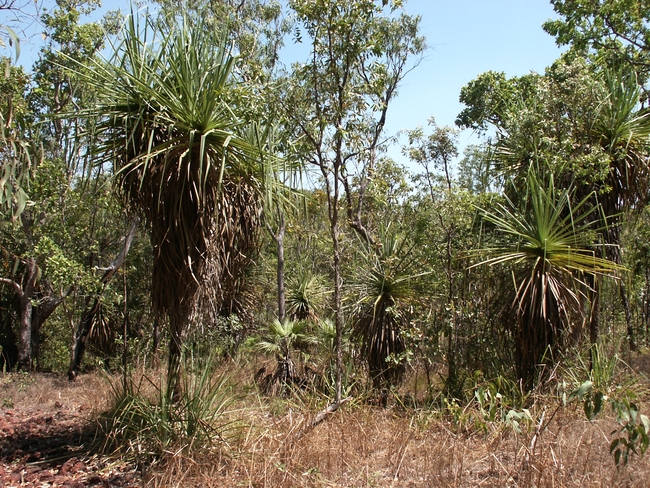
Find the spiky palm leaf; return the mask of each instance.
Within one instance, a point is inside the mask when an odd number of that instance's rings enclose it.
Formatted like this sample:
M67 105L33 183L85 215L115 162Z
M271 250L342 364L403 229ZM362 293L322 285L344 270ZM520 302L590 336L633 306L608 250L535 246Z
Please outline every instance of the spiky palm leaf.
M634 75L626 75L619 71L605 71L605 79L608 90L608 97L600 107L591 131L610 159L607 181L608 191L602 193L599 197L604 212L612 224L605 234L606 241L614 246L612 258L620 263L620 256L616 247L620 242L620 230L617 224L618 216L625 208L633 208L639 204L647 201L650 177L650 169L648 165L648 145L650 141L650 110L639 110L642 91Z
M509 265L513 270L514 291L509 303L517 325L518 369L520 377L529 382L534 378L535 368L549 347L554 350L561 344L562 336L578 324L583 312L581 296L581 289L587 289L584 278L588 274L610 275L621 269L614 263L596 256L592 244L598 208L590 204L591 195L573 205L574 189L556 190L552 174L545 185L539 178L535 168L531 166L528 173L522 201L530 203L523 211L506 197L506 205L498 204L495 210L481 210L484 219L495 226L495 231L502 244L480 250L491 257L476 265Z

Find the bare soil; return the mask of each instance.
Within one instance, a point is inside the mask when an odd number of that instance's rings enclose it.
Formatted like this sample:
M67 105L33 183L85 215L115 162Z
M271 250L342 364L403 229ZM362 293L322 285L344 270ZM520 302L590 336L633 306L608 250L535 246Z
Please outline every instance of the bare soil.
M94 420L104 404L106 387L98 378L86 376L71 385L62 377L47 375L4 374L0 379L0 488L19 487L129 487L142 486L133 466L95 455L97 443L96 432L97 424Z

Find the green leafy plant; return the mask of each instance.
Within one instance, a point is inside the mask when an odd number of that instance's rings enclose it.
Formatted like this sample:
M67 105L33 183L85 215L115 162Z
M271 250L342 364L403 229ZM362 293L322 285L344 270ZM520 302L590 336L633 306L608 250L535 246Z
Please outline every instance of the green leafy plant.
M326 296L328 292L324 284L321 276L307 271L301 271L287 277L287 292L286 296L287 308L287 313L292 320L305 320L310 319L314 320L322 314Z
M275 372L260 379L262 390L266 394L284 390L285 386L297 381L300 377L292 354L315 342L314 338L307 333L307 323L303 321L296 321L286 320L282 322L276 319L271 322L265 335L257 344L257 350L276 356L277 367Z
M377 249L368 249L363 255L365 266L360 270L363 274L353 286L352 290L355 294L352 317L354 335L361 340L361 354L366 363L375 388L382 389L397 383L406 371L404 361L390 361L389 358L405 358L406 347L403 331L409 323L412 308L417 302L422 292L420 280L428 272L416 272L415 259L409 248L407 239L399 236L388 227L381 228L381 241Z
M601 391L595 388L593 381L586 381L572 391L568 398L568 402L574 399L582 401L585 414L588 420L592 420L603 411L607 404L610 405L620 427L610 433L614 437L610 444L610 452L614 457L614 461L617 466L621 464L626 465L629 460L630 454L636 454L642 456L650 446L650 419L645 415L640 413L637 404L633 401L636 396L633 392L626 392L617 398L610 397Z

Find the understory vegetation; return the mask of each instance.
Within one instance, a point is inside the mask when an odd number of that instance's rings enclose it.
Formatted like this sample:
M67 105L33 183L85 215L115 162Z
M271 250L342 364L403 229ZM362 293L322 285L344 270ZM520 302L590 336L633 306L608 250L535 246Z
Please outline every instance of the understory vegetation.
M406 14L407 3L398 0L184 1L158 0L128 13L110 12L93 22L94 1L58 0L40 13L44 43L31 69L18 65L19 37L8 24L0 35L5 45L5 75L0 81L0 365L3 369L2 408L11 408L41 381L46 393L47 374L67 375L71 385L55 387L75 396L75 383L96 385L91 417L98 427L94 451L136 464L150 486L642 486L647 477L650 422L650 113L648 99L650 9L641 2L610 0L589 3L551 0L559 18L543 26L567 51L545 71L512 78L489 70L462 87L456 128L430 123L395 136L386 132L386 120L405 79L427 53L418 18ZM303 61L285 65L283 45L300 44L308 53ZM459 129L476 130L482 142L459 153ZM389 158L389 147L401 144L402 160ZM9 4L21 21L28 7Z

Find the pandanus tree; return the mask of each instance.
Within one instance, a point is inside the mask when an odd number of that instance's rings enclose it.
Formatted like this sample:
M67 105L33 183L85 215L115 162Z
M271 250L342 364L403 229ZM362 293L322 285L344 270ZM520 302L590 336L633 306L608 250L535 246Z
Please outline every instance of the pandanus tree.
M422 279L428 272L415 272L417 265L406 238L400 237L389 227L381 228L381 241L376 249L368 248L364 254L365 265L360 268L362 274L352 288L354 299L352 315L353 333L361 342L361 355L368 368L374 387L384 393L386 388L399 382L406 370L402 355L406 352L405 332L410 320L412 308L418 301L422 294Z
M626 210L643 209L648 202L650 175L648 160L650 156L650 111L641 108L642 90L635 75L613 70L605 70L603 76L607 89L607 97L599 108L598 114L591 128L591 133L604 153L608 162L608 171L603 185L607 190L599 192L598 199L610 224L604 234L604 241L609 245L608 256L617 263L621 263L620 245L621 241L621 217ZM619 283L619 289L624 308L631 350L636 349L636 344L625 283L622 279ZM596 342L598 323L598 295L596 295L593 321L592 343Z
M97 90L96 104L85 114L97 119L92 148L98 161L113 163L115 183L130 210L142 217L148 226L153 250L152 301L154 312L168 318L170 337L168 373L168 391L176 390L183 334L192 315L201 304L198 296L208 296L213 302L222 300L248 261L255 246L261 211L261 192L265 172L254 143L255 131L237 115L246 102L247 91L232 72L236 60L229 52L225 35L219 38L201 22L174 19L163 22L148 19L143 22L132 15L127 18L122 40L111 61L96 60L86 81Z
M520 195L523 205L518 205L505 196L505 202L490 210L482 210L483 218L494 229L495 241L480 251L488 256L480 264L508 266L511 270L514 286L510 295L506 300L504 319L515 326L513 332L516 344L516 366L518 374L528 388L532 387L537 373L536 366L551 360L570 336L579 332L584 312L584 292L589 288L585 277L597 275L611 275L621 268L617 264L597 256L593 244L599 221L599 207L592 205L592 197L588 196L575 202L575 188L557 189L552 174L544 178L535 165L531 165Z

